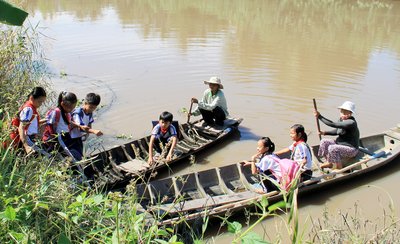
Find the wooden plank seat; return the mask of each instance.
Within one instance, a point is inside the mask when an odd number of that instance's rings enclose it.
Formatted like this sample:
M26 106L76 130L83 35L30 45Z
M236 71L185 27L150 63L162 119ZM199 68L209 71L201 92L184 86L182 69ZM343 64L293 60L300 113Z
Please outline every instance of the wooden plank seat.
M146 161L145 161L137 159L132 159L132 160L125 162L121 164L117 165L117 168L128 173L136 174L138 171L144 171L151 167L150 166Z
M236 193L228 195L212 196L214 197L208 196L204 198L191 200L187 201L181 201L173 203L158 205L153 206L147 210L153 211L157 211L161 210L170 213L168 214L173 214L183 212L195 210L201 210L205 208L209 208L224 204L240 201L258 196L260 194L250 191L246 191L244 192Z
M196 129L202 131L207 131L208 134L212 134L216 136L218 136L227 128L233 125L240 123L243 120L240 118L228 118L224 120L224 125L220 126L214 125L216 126L204 126L203 121L193 124Z

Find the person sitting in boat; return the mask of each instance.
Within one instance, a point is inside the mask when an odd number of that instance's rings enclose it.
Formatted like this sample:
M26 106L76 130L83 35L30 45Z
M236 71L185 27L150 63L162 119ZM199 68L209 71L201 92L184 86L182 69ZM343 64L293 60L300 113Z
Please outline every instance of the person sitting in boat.
M263 180L261 185L263 189L258 189L257 191L265 192L269 192L274 191L279 189L278 184L279 186L279 180L282 176L281 173L281 169L279 163L279 158L275 155L273 153L275 149L275 145L269 137L263 137L258 140L257 145L257 153L252 156L250 161L243 161L243 165L246 166L251 165L252 174L262 173L269 177L265 180Z
M155 160L153 154L153 148L159 153L161 154L163 150L162 148L167 147L166 150L169 146L169 151L166 157L166 160L169 161L172 159L173 152L177 142L177 133L176 129L174 125L172 125L173 115L169 112L165 111L160 114L159 119L159 123L152 129L151 136L149 146L149 155L148 162L150 165L154 163Z
M196 98L191 99L192 103L197 103L198 107L192 112L188 114L189 118L192 115L197 116L201 114L203 118L205 125L215 126L213 125L224 126L224 121L227 117L229 115L225 96L222 90L223 86L221 83L221 79L217 77L211 77L208 81L204 81L204 84L209 85L209 88L204 91L201 101Z
M300 182L302 182L311 179L312 175L312 156L311 151L307 143L307 135L305 132L305 127L300 124L294 124L290 129L290 136L293 141L293 143L288 147L278 151L275 153L277 156L281 156L287 153L291 153L290 159L296 161L300 167L302 171L300 178Z
M319 157L326 157L327 162L321 164L321 168L332 168L335 164L337 169L343 168L342 161L345 158L351 158L355 157L358 153L360 135L356 120L353 116L355 113L355 105L352 101L347 101L337 108L340 109L340 117L338 122L334 122L324 117L316 110L314 112L315 117L322 121L326 125L335 128L330 131L320 131L319 134L324 135L339 135L335 140L331 139L322 139L320 143L318 154Z

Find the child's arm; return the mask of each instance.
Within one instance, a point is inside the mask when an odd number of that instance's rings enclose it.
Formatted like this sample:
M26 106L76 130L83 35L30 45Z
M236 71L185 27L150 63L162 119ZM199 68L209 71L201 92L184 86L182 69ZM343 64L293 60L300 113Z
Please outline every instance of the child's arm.
M286 153L290 152L290 149L289 148L285 148L283 149L282 149L274 153L275 155L279 156Z
M178 137L174 136L172 138L172 143L171 147L167 156L167 161L170 161L172 159L172 155L177 142L177 138Z
M45 119L41 119L39 122L39 126L45 125L47 122L47 118L43 118Z
M259 171L255 163L255 160L251 160L253 161L243 161L245 167L246 166L251 165L251 170L252 174L257 174Z
M99 130L88 127L90 128L88 129L87 133L95 134L94 135L98 136L102 136L103 134L103 132Z
M307 161L307 157L305 157L300 161L298 163L300 167L300 168L304 168L305 164L306 166Z
M22 144L24 149L25 149L26 153L30 153L32 150L32 149L27 143L27 137L24 129L27 124L29 124L29 122L23 122L21 121L19 126L18 128L18 132L20 139L20 140Z
M153 158L153 148L155 137L156 136L152 135L151 136L149 144L148 160L148 162L151 166L152 165L154 161Z

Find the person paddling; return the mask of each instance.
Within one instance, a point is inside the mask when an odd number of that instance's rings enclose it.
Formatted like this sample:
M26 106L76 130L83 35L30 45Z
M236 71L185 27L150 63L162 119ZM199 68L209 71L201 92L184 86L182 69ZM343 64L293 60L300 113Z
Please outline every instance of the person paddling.
M347 101L337 108L340 109L340 117L338 121L334 122L324 117L316 110L314 112L315 117L321 121L328 126L335 128L330 131L320 131L319 133L322 135L335 135L339 136L335 139L322 139L320 143L318 154L319 157L326 157L327 162L321 164L321 168L332 168L335 164L337 169L341 169L343 167L342 160L345 158L351 158L355 157L358 153L360 134L356 120L353 116L355 113L355 105L352 101Z
M225 96L222 90L223 86L220 78L216 77L211 77L208 81L204 81L204 84L209 85L209 88L204 91L202 99L199 101L196 97L191 99L192 103L197 103L198 107L192 112L188 112L188 119L192 115L197 116L201 114L203 118L204 122L203 126L215 126L213 125L224 126L224 121L227 117L229 115Z

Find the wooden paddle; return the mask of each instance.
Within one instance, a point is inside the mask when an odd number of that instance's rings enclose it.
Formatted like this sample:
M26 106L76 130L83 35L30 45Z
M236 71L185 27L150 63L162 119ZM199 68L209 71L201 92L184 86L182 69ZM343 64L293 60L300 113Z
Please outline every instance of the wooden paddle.
M193 105L193 101L191 101L190 107L188 112L188 116L187 123L189 123L192 110Z
M320 129L319 119L317 118L316 117L317 131L318 129L319 140L323 139L322 138L320 132L321 132ZM319 111L317 109L316 101L315 98L313 98L313 102L315 111Z

